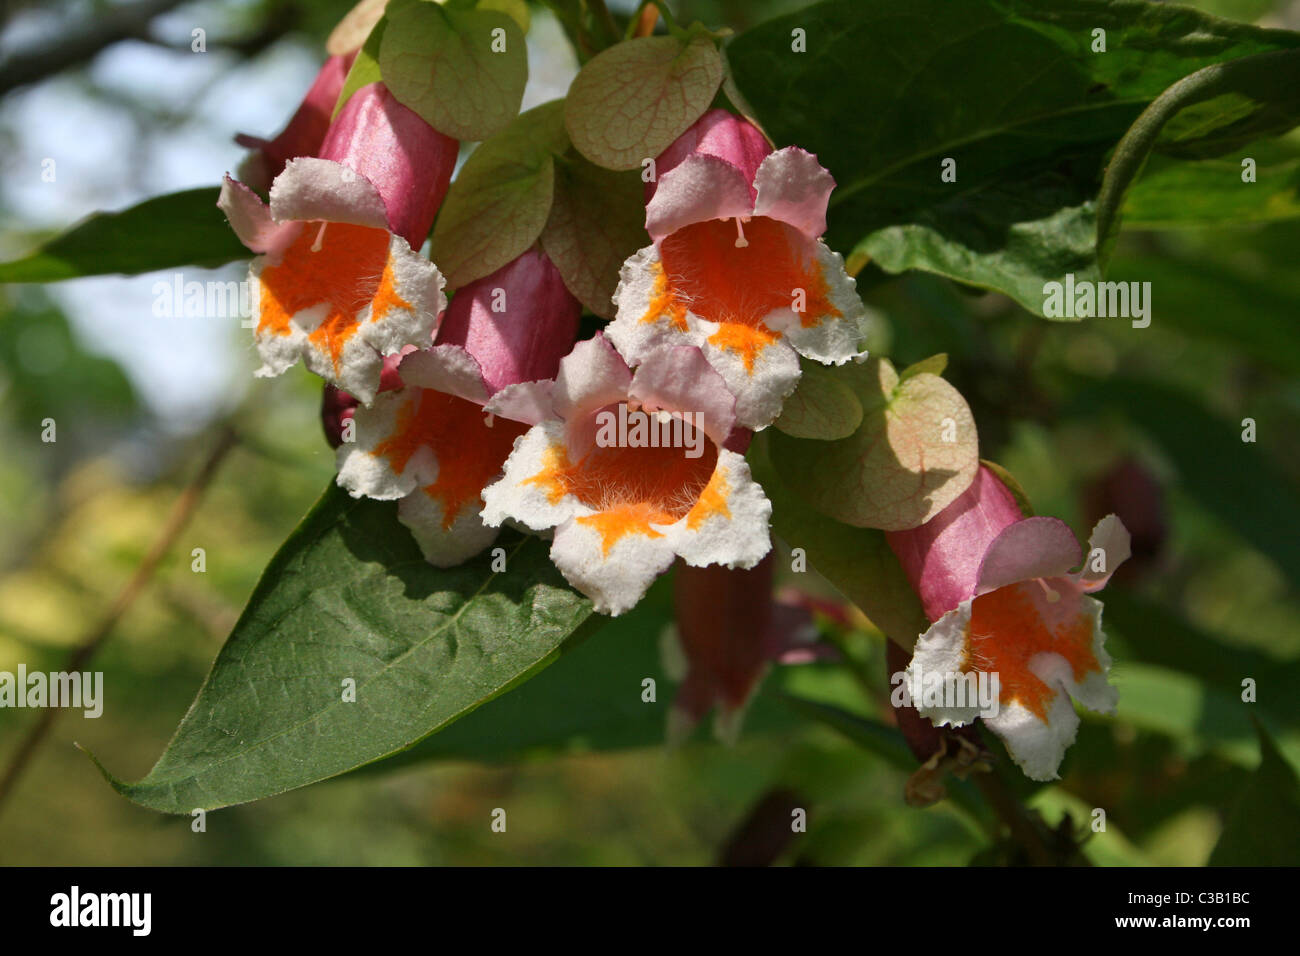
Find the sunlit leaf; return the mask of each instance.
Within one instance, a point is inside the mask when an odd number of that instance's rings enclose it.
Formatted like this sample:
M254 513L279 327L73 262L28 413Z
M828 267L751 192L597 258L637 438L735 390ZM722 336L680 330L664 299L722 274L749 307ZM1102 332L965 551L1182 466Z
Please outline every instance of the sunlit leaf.
M591 614L591 604L565 584L550 562L546 541L510 532L499 538L507 571L494 571L490 552L448 571L426 564L410 534L397 522L396 503L352 499L333 485L272 560L202 688L159 761L144 779L133 784L110 778L116 790L143 806L175 814L260 799L333 776L402 750L553 663L564 640Z

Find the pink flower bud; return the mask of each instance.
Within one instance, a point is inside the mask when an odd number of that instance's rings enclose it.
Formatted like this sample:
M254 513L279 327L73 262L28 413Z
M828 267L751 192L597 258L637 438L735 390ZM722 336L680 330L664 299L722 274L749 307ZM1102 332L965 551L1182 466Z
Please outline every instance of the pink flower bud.
M716 702L725 713L742 709L768 665L767 636L772 623L773 557L771 553L751 569L733 569L718 565L695 567L679 562L673 585L678 637L689 667L678 693L673 706L689 715L692 724L699 721Z
M414 250L421 249L448 188L458 154L458 142L434 129L413 111L399 103L382 83L372 83L354 92L329 128L319 149L319 158L338 162L364 177L377 190L385 207L390 231L405 238Z
M346 55L336 55L328 58L296 111L282 132L270 141L242 133L235 136L236 142L254 151L245 161L240 171L240 179L255 190L265 193L290 159L317 155L330 124L330 118L355 55L355 51Z
M981 466L969 488L931 520L916 528L886 534L887 539L922 602L927 618L933 622L975 594L981 562L989 546L1000 532L1023 517L1011 493L990 469Z
M698 567L679 560L674 581L676 640L685 668L670 717L669 740L681 739L716 705L715 731L721 739L733 743L738 734L745 707L772 663L799 664L834 655L834 648L817 643L812 611L818 606L800 593L783 594L778 601L773 594L774 556L772 552L751 569L730 568L716 564Z
M441 323L435 344L463 346L478 362L489 396L510 384L554 378L561 359L571 351L578 332L581 305L567 289L557 268L536 246L493 273L458 289Z

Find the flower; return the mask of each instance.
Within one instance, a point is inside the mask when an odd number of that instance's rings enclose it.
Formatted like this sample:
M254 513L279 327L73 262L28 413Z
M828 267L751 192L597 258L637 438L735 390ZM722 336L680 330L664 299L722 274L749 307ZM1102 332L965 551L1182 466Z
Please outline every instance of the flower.
M379 387L383 358L409 345L428 346L444 303L442 275L419 251L448 185L457 150L456 144L397 102L380 83L358 89L330 127L318 157L292 158L271 185L269 207L248 187L226 177L218 204L245 245L258 254L250 268L254 306L255 336L263 363L258 375L279 375L301 359L314 372L368 404Z
M516 439L528 429L522 423L485 414L482 406L505 386L553 377L576 336L581 307L564 285L557 268L536 247L490 275L465 286L456 293L433 346L404 355L397 368L398 388L381 392L370 406L354 409L356 442L338 447L339 483L355 497L400 498L397 517L412 533L428 561L440 567L451 567L478 553L496 538L497 528L485 526L480 516L482 488L497 477Z
M929 522L912 530L887 533L887 538L919 596L932 625L918 640L906 675L909 684L917 673L951 675L986 673L997 677L999 692L996 713L981 713L978 704L948 700L912 700L920 712L938 726L964 726L977 716L1004 741L1013 760L1034 780L1055 779L1065 752L1076 736L1079 720L1070 698L1097 712L1113 713L1118 694L1107 680L1111 659L1104 649L1100 602L1090 596L1130 554L1129 535L1120 519L1108 514L1092 531L1087 559L1079 571L1071 571L1082 558L1078 541L1065 522L1049 517L1023 517L1010 492L988 468L982 466L970 488Z
M803 663L826 655L833 649L815 643L817 636L811 606L799 596L786 595L773 599L773 552L749 570L719 566L694 567L680 561L674 575L675 626L666 631L663 646L666 669L680 684L668 718L668 742L681 742L716 703L715 735L726 743L736 742L748 702L773 663Z
M252 150L240 167L238 179L259 192L265 192L290 159L317 155L330 124L330 119L356 52L330 56L320 70L301 103L282 132L270 140L238 133L234 141Z
M688 344L699 347L737 397L736 420L754 430L771 424L800 379L799 354L829 364L841 364L857 356L864 310L841 258L824 244L825 212L834 181L811 153L792 147L773 152L754 126L721 110L711 110L657 160L658 181L646 206L646 228L654 242L625 261L615 299L618 313L606 332L625 359L635 365L657 347Z
M486 408L532 426L506 459L504 478L485 489L483 519L494 527L511 518L537 531L555 528L550 556L569 582L593 600L597 611L617 615L635 605L656 576L666 570L677 555L695 567L716 563L749 569L771 549L767 523L772 508L741 455L725 446L734 422L735 399L696 347L672 347L648 355L634 373L600 333L578 344L562 362L555 383L512 386L501 391Z

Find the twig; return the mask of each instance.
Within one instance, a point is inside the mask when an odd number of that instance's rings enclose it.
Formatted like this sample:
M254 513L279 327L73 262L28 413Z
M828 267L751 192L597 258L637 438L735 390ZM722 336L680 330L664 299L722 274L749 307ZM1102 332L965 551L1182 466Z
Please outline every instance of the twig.
M1040 830L1027 810L1011 792L995 767L992 772L971 774L972 778L995 813L1007 826L1013 838L1024 849L1031 864L1037 866L1055 866L1058 862Z
M222 462L238 441L238 435L230 425L223 425L215 444L198 472L180 494L154 543L110 607L68 658L63 671L71 674L80 671L99 649L123 615L149 582L161 561L188 523ZM33 756L52 728L59 712L56 708L49 707L44 710L11 759L0 782L0 811Z

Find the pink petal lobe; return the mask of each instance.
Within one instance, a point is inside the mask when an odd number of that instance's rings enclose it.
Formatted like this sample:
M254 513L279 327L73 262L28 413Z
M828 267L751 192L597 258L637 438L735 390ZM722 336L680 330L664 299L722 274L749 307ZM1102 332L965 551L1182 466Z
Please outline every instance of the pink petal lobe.
M1082 555L1078 541L1069 526L1058 518L1039 516L1022 519L1003 529L985 551L978 570L976 594L983 594L1011 584L1034 579L1063 576L1080 562Z

